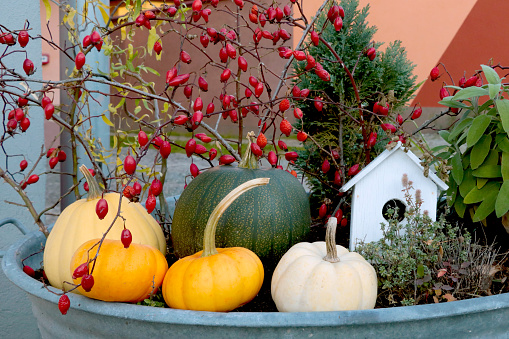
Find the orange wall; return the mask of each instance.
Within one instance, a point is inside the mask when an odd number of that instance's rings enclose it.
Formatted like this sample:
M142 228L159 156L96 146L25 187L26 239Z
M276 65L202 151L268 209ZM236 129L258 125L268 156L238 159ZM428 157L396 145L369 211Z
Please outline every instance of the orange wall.
M374 40L387 43L396 40L401 40L403 45L406 49L408 57L416 66L414 73L417 77L417 83L426 80L431 69L440 61L443 54L478 0L414 0L410 1L406 0L359 0L359 9L369 4L370 8L368 19L369 24L377 27L378 31L375 35ZM313 16L323 1L304 1L304 10L308 17ZM495 0L495 2L503 2L500 0Z

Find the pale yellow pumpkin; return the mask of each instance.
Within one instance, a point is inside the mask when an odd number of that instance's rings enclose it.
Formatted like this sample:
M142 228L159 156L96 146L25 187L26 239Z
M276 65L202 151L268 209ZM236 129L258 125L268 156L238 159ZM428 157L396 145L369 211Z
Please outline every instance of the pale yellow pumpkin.
M374 308L377 295L377 277L374 268L359 254L335 244L335 232L338 219L331 217L327 226L326 242L299 243L290 248L280 261L277 266L272 277L271 286L272 297L279 311L284 312L341 311L346 310L361 310Z
M88 198L78 200L64 209L55 224L46 242L44 253L44 269L50 283L54 287L67 290L73 286L64 283L64 281L73 283L72 276L69 270L72 256L81 244L92 239L101 238L113 221L118 209L120 198L120 193L106 193L103 197L108 203L108 213L104 219L100 220L95 211L97 202L101 198L102 192L94 178L90 174L86 166L79 167L89 185ZM158 249L164 254L166 253L166 244L164 235L160 226L141 204L132 202L122 196L121 209L121 215L125 220L125 227L131 231L132 243L150 245ZM124 220L119 217L105 238L119 240L121 233L124 228Z

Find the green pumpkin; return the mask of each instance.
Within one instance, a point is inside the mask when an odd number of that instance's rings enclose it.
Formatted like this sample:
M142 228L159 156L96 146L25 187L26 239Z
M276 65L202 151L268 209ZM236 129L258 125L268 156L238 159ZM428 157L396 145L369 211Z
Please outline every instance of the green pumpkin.
M244 182L257 178L270 178L270 184L247 192L234 201L223 214L218 224L216 234L216 247L245 247L256 253L262 261L266 269L273 270L280 259L290 247L299 242L305 241L309 232L311 220L308 196L300 182L292 174L280 169L257 169L241 167L246 165L246 159L252 157L251 153L246 155L238 167L224 165L212 168L198 175L184 190L177 202L171 228L174 249L178 258L191 255L203 249L203 234L208 219L215 206L232 190ZM246 153L250 153L249 147Z

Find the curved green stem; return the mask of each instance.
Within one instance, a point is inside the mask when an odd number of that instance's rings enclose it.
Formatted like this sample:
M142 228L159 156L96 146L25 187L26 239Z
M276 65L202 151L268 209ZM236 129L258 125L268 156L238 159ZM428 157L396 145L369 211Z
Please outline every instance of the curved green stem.
M233 190L225 197L221 201L215 208L209 218L204 233L204 249L201 257L207 257L218 253L215 246L215 239L216 229L219 219L229 206L242 194L255 187L265 185L269 183L270 178L258 178L246 182L237 187Z
M337 255L336 241L335 240L337 224L337 218L333 217L330 217L327 224L325 241L326 243L326 247L327 253L323 260L333 263L341 261Z
M88 169L85 165L81 165L79 169L85 178L89 186L87 202L88 201L96 199L101 198L103 193L102 189L100 188L97 182L91 174Z

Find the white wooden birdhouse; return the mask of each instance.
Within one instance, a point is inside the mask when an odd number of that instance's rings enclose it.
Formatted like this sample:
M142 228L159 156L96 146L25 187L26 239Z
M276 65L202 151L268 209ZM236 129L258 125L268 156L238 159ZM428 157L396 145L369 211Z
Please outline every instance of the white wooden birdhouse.
M407 206L403 190L402 178L403 174L407 174L408 180L413 182L414 190L421 189L422 211L428 211L429 216L436 221L437 197L440 190L445 190L449 187L431 171L427 177L424 176L424 170L420 163L420 159L410 151L404 152L400 142L394 148L383 152L342 187L340 191L345 192L353 187L352 198L350 230L350 250L354 250L356 245L359 241L370 242L379 240L383 237L381 222L387 223L384 214L390 208L398 207L399 211L403 213ZM401 222L405 222L401 213Z

